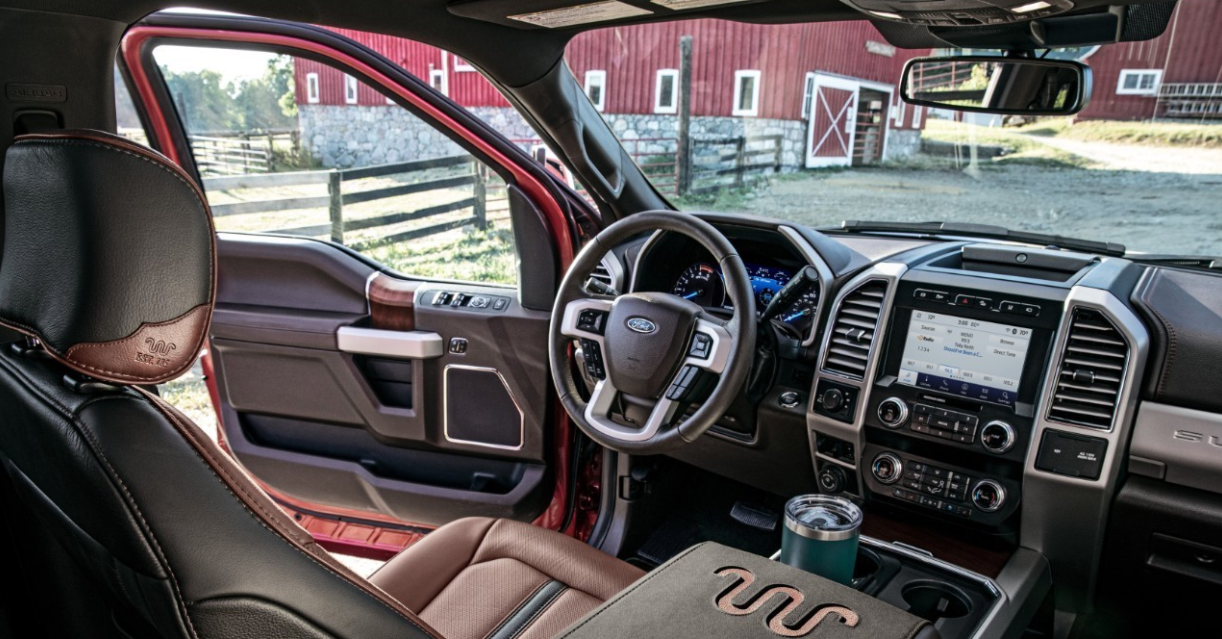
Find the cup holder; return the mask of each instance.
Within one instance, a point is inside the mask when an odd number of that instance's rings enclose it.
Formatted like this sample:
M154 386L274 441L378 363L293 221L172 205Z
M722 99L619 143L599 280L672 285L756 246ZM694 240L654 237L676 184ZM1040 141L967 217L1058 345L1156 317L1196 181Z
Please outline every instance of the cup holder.
M908 612L932 622L942 619L962 617L971 611L971 605L967 597L956 588L948 584L929 580L918 580L905 585L902 590L902 597L909 607Z
M852 584L854 588L858 588L869 579L877 574L882 566L878 555L871 551L859 547L852 579Z

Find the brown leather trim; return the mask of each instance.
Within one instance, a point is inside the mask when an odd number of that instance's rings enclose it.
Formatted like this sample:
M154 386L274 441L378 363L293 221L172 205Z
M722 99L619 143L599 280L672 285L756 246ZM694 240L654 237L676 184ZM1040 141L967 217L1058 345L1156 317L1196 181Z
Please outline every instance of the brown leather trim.
M210 264L208 301L178 317L164 322L143 324L130 336L109 342L72 345L63 352L47 342L35 328L22 325L0 318L1 325L38 339L44 350L56 360L78 372L98 379L120 383L157 384L179 376L187 370L202 350L208 337L217 291L217 260L216 233L209 204L201 187L185 170L158 152L111 133L92 130L66 130L55 132L25 134L14 139L14 144L35 142L84 141L118 152L136 155L161 167L190 188L197 198L210 232L209 260ZM170 343L175 347L167 354L154 351L166 349ZM153 358L148 362L140 355L149 355ZM155 340L150 346L144 341L150 338Z
M155 324L144 324L127 338L106 342L76 344L67 350L63 357L93 376L106 378L110 380L135 383L154 383L183 373L192 365L202 346L202 336L206 335L211 308L207 305L200 305L175 319Z
M415 326L414 308L416 291L422 286L420 282L396 279L379 272L369 283L368 292L372 327L385 330L406 331L414 330Z
M241 467L199 431L195 423L157 396L142 388L134 388L148 399L153 406L163 413L172 424L251 515L293 547L324 568L375 598L431 639L441 639L440 635L410 610L376 586L347 568L316 543L312 536L278 508Z

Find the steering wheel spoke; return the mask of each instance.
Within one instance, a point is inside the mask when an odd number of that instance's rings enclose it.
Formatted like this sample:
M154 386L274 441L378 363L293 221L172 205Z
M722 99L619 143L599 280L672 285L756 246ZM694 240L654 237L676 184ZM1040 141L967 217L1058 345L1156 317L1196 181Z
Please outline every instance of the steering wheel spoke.
M644 424L640 426L621 425L611 418L611 414L616 405L620 393L609 378L597 383L587 404L584 416L591 427L604 434L628 442L647 442L672 421L681 403L664 396L656 402Z

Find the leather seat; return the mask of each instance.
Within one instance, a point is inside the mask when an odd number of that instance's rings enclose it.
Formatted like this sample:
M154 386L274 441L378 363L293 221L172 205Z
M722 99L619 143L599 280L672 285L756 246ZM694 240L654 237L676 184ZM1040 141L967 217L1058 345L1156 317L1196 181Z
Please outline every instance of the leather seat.
M155 152L108 133L77 131L19 137L6 153L3 180L5 231L0 276L0 324L24 335L23 345L0 349L0 506L14 551L3 565L15 596L5 602L20 635L113 639L219 638L484 639L547 638L636 579L640 571L566 536L519 523L484 519L463 520L443 527L381 569L370 582L340 564L267 497L241 468L185 417L143 387L175 378L189 368L206 342L216 287L214 231L205 198L188 174Z
M574 539L544 529L514 521L482 518L460 520L442 527L391 560L371 577L371 581L418 614L447 639L549 639L642 576L644 572Z

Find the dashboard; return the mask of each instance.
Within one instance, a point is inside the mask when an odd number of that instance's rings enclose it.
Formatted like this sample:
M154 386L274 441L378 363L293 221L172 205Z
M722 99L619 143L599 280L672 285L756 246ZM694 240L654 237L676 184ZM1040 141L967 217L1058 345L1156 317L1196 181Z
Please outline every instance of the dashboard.
M703 216L727 236L747 265L758 313L799 269L810 264L820 270L820 285L775 318L782 369L769 393L754 406L730 414L684 461L780 495L818 492L848 495L866 505L906 513L913 523L967 542L1035 549L1048 561L1066 598L1085 597L1097 587L1099 562L1113 504L1125 504L1126 477L1148 478L1170 490L1205 489L1221 499L1215 511L1222 515L1222 464L1204 460L1206 442L1222 441L1222 396L1205 389L1222 382L1222 281L1216 274L1152 266L1119 257L968 238L816 232L759 218L720 214ZM698 245L658 232L621 253L633 289L668 292L691 300L717 314L732 310L716 263ZM1127 526L1162 535L1187 515L1144 518L1139 514ZM1146 546L1135 543L1133 565L1149 570ZM1173 531L1193 543L1212 543L1185 525Z

